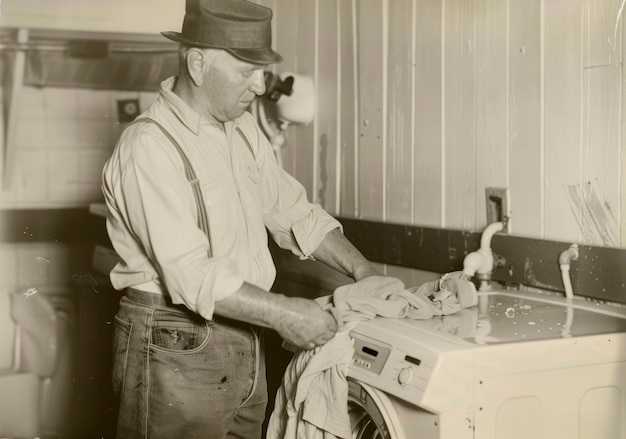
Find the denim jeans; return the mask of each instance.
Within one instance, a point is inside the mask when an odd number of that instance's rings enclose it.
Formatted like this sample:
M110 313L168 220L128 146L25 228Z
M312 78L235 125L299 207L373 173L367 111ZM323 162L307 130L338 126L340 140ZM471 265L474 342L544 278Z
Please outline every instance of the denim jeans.
M112 383L120 402L117 424L117 439L138 438L154 439L163 438L238 438L245 439L260 438L267 400L267 390L263 349L258 330L244 323L218 318L209 322L180 305L173 305L161 296L129 288L120 302L120 308L114 320Z

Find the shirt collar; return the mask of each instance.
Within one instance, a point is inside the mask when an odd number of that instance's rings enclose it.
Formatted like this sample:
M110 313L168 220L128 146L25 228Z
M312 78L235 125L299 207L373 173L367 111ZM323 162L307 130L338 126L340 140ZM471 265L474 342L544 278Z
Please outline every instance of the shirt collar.
M171 76L160 83L160 95L170 109L181 121L186 127L196 135L200 135L200 128L203 123L215 126L219 124L209 121L194 110L172 91L174 85L177 78L176 76ZM232 124L238 125L239 121L239 117L233 121L225 122L224 127L228 133Z

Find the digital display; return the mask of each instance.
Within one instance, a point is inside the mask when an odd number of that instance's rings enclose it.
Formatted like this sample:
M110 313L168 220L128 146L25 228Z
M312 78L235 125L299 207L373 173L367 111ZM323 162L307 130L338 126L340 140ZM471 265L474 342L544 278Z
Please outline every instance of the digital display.
M377 357L379 352L366 346L363 346L361 351L373 357Z
M420 365L421 364L421 360L407 355L406 357L405 355L405 360L416 365Z

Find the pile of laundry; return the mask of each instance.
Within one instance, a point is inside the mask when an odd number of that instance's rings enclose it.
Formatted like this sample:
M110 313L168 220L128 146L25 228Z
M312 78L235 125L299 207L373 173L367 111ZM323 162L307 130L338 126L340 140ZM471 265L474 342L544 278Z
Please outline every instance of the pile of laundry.
M378 316L389 318L427 319L456 313L462 309L477 305L478 299L475 285L460 272L444 274L440 279L407 289L399 279L382 276L371 276L360 281L337 288L330 299L324 306L337 320L339 329L334 338L324 345L311 350L298 351L286 369L281 386L277 393L274 408L268 426L266 439L323 439L346 438L352 436L348 411L348 368L351 363L354 351L349 333L359 321L370 320Z

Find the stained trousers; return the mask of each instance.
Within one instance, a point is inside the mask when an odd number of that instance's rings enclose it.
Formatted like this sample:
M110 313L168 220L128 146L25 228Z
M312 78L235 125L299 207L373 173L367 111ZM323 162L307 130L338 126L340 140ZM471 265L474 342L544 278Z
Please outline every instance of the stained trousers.
M258 329L241 322L218 318L208 321L180 305L173 305L164 297L130 288L120 302L120 307L113 323L113 356L112 379L113 390L119 399L119 411L117 421L117 439L204 438L210 439L235 438L247 439L260 438L267 400L267 390L263 344Z

